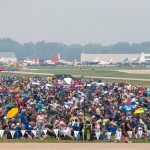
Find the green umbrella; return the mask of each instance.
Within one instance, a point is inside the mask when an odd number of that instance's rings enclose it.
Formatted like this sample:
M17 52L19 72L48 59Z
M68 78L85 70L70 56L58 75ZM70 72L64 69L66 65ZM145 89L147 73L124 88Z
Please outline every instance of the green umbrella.
M3 109L7 108L11 108L15 106L15 104L7 104L2 107Z

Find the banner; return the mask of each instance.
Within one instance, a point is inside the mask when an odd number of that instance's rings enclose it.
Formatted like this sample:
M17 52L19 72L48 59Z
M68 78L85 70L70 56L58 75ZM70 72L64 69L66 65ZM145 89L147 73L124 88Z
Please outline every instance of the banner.
M127 131L127 133L130 139L131 137L132 139L132 133L133 135L132 131Z
M79 131L74 131L74 136L78 141L79 137Z
M65 131L64 129L64 136L69 135L67 136L71 136L71 130L66 129Z
M143 131L138 131L135 136L137 138L142 138Z
M4 130L0 130L0 138L2 138L4 133Z
M22 136L24 136L26 131L25 130L21 130Z
M56 136L57 138L58 136L59 129L55 129L53 130Z
M13 139L14 137L15 131L14 130L10 130L10 132Z
M107 139L110 140L111 138L111 132L106 132Z
M117 131L115 135L115 139L119 141L121 140L122 132L121 131Z
M95 133L97 140L99 140L101 132L97 132Z
M47 130L43 130L44 134L46 135L47 134Z
M32 132L34 135L35 137L36 135L37 130L36 132L36 130L32 130Z
M149 140L150 138L150 130L147 130L147 136Z

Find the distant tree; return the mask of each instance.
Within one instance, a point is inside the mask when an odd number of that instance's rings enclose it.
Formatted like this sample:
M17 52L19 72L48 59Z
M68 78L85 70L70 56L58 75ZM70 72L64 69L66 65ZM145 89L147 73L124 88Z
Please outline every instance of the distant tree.
M77 44L66 45L66 44L54 42L47 42L43 41L35 43L30 42L22 44L21 44L17 42L12 39L8 38L3 38L5 39L0 39L0 52L15 52L15 53L18 58L27 57L37 57L43 59L52 59L57 52L59 52L61 56L61 59L65 59L69 61L76 59L79 61L80 61L80 57L81 53L94 53L92 54L100 53L105 54L110 53L108 54L122 53L142 53L140 52L150 53L150 41L141 43L134 43L130 44L127 42L120 42L112 45L106 46L104 46L99 43L91 43L83 45Z

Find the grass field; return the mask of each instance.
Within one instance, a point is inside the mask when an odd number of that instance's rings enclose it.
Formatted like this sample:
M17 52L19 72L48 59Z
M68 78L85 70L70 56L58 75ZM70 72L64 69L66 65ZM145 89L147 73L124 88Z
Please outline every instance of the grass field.
M143 86L150 86L150 79L150 74L139 74L129 73L119 72L119 70L133 70L133 68L125 67L89 67L85 68L77 66L78 67L50 67L44 66L42 67L31 67L31 72L40 73L44 73L57 74L61 73L75 75L82 77L83 76L90 76L103 77L107 77L110 79L103 79L102 77L103 81L113 82L126 81L127 81L132 84ZM148 79L149 81L143 81L139 80L137 81L133 80L119 79L112 79L112 77L121 78L146 79ZM145 68L138 68L138 70L145 70Z
M132 74L121 72L118 71L121 70L130 70L132 69L133 71L133 68L121 67L122 68L116 67L86 67L88 68L82 67L78 67L80 66L74 67L58 67L56 66L52 67L54 66L49 67L45 66L41 67L38 67L34 66L36 67L30 67L30 69L34 69L30 71L34 72L43 73L49 73L53 74L60 73L64 73L68 74L66 73L73 75L90 76L97 76L110 77L114 77L131 78L137 78L146 79L150 79L150 74ZM143 70L143 68L139 69L137 70Z
M87 67L75 66L77 67L65 66L32 66L28 72L37 74L35 73L47 74L45 75L52 74L68 74L75 75L79 77L89 78L100 77L101 80L102 78L102 81L109 82L119 82L121 81L130 83L135 85L146 86L150 86L150 74L144 74L145 68L139 68L137 69L141 72L140 74L130 73L121 72L118 70L135 70L135 69L127 67L91 67ZM142 73L143 70L143 75ZM31 76L33 75L28 75ZM147 81L144 81L145 80Z
M135 78L146 79L150 79L150 75L146 74L133 74L125 73L113 70L109 70L95 69L40 69L38 70L32 70L32 72L44 73L57 74L63 73L64 74L78 75L81 76L95 76L99 77L97 76L106 77L114 77L129 78Z

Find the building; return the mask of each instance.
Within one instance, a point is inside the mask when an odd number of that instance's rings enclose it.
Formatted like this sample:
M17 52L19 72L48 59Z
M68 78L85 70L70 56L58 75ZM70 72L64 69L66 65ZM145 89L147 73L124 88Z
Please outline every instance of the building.
M0 52L0 63L6 64L15 63L17 62L17 58L14 52Z
M150 54L148 54L142 53L139 61L141 62L139 63L149 63L150 65Z
M90 61L94 61L98 62L105 61L111 61L113 63L120 62L128 58L129 61L133 61L136 60L141 57L141 54L88 54L82 53L81 56L81 62Z

